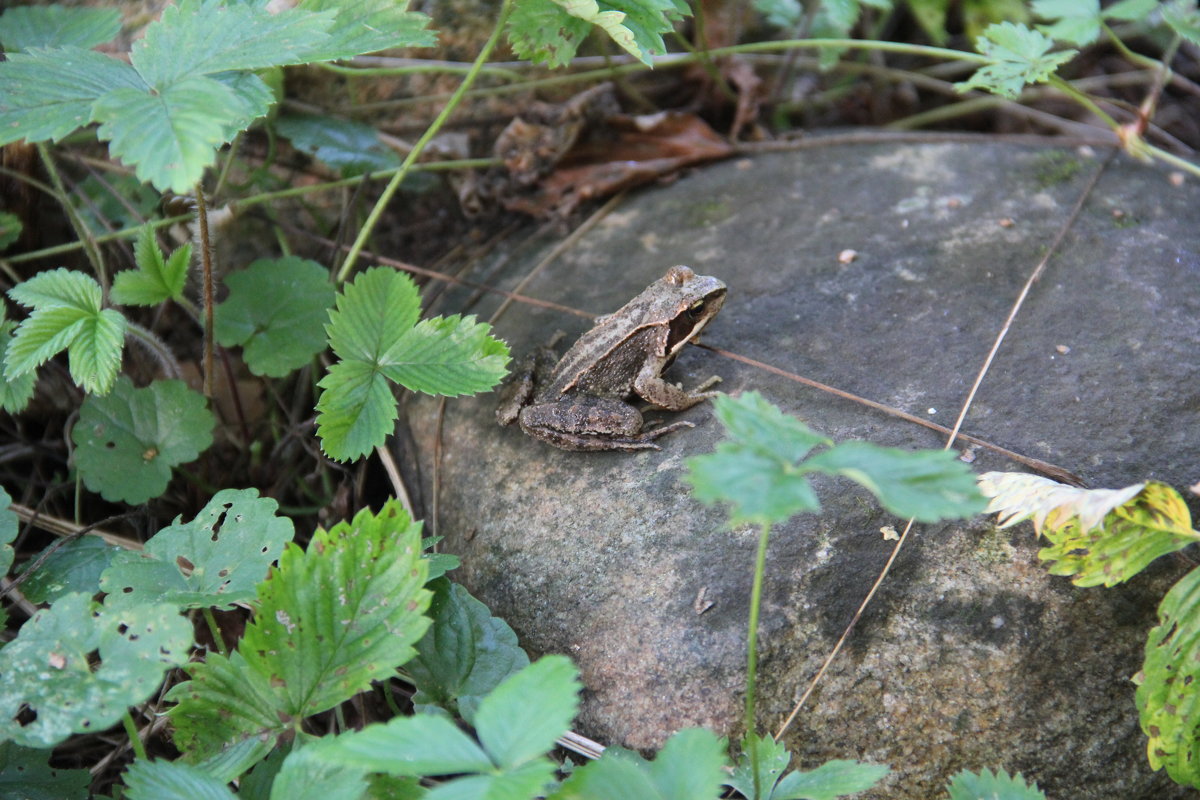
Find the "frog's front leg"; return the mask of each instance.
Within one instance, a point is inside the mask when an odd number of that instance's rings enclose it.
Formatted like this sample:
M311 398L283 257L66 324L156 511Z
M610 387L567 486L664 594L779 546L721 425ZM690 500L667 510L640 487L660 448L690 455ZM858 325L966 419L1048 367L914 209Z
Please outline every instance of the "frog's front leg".
M531 436L566 450L585 451L660 449L653 440L680 428L694 426L689 422L679 422L644 431L642 416L638 409L622 401L604 397L573 396L555 402L539 403L527 406L520 413L520 423L523 430Z
M649 361L635 377L633 385L634 392L653 406L667 410L676 411L685 410L705 400L716 396L718 392L705 390L721 381L720 377L714 376L702 384L693 392L689 392L661 377L662 365Z
M555 347L564 335L563 331L558 331L549 343L531 352L514 368L500 389L496 412L496 417L499 425L506 426L516 422L522 409L531 403L539 387L547 381L558 358Z

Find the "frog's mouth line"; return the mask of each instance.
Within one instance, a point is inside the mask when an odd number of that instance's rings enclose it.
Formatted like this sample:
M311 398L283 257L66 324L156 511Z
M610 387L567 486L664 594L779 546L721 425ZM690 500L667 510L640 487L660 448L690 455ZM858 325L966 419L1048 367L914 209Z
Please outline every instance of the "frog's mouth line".
M715 318L723 303L725 298L723 292L719 300L713 300L716 304L716 308L693 326L689 332L673 344L668 351L667 355L673 359L684 346L693 340L697 338L710 321Z

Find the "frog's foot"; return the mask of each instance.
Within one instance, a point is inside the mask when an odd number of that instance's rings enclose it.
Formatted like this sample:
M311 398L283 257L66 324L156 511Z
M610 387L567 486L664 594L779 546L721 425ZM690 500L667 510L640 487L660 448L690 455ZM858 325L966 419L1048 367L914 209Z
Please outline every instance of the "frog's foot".
M712 397L718 393L707 391L722 382L722 377L713 375L693 390L693 396L698 395L703 393L706 397Z

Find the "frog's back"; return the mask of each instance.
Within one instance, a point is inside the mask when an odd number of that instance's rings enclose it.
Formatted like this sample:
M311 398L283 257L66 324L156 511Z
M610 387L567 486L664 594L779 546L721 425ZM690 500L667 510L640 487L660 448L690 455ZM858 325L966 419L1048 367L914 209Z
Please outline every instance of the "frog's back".
M622 399L632 394L634 379L644 364L651 350L655 349L655 331L653 327L635 328L631 331L618 331L599 326L581 337L563 357L553 371L550 381L541 395L543 399L575 393Z

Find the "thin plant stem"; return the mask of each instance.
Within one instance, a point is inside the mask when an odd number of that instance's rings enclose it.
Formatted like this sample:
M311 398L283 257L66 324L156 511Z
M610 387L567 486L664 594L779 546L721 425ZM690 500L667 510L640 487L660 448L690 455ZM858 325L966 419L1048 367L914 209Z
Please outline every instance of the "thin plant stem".
M338 272L336 282L340 284L350 275L365 244L386 207L415 162L431 139L435 136L461 102L467 91L471 87L502 35L512 4L512 0L504 0L493 31L462 82L439 114L414 145L386 187L368 216Z
M203 381L203 393L206 398L213 398L214 364L214 343L213 339L215 292L215 282L207 210L202 187L198 181L195 188L197 205L198 239L202 268L202 299L204 314Z
M124 727L137 760L144 761L147 759L147 755L144 744L139 735L136 724L128 708L122 718Z
M107 298L109 285L107 278L107 273L102 254L97 244L96 238L89 227L82 221L71 201L61 176L45 142L37 144L37 150L53 186L58 201L69 220L79 241L92 265L103 292L103 296Z
M136 323L126 319L126 332L128 337L141 343L152 355L159 364L166 375L171 378L182 378L182 371L177 360L171 351L159 337L151 331Z
M229 656L229 650L225 643L219 627L211 608L206 606L202 610L202 614L213 640L217 650L222 656Z
M744 727L749 746L755 797L761 796L757 751L757 738L755 734L756 714L756 674L758 657L757 650L757 636L762 589L764 578L767 546L769 538L770 527L769 523L764 522L761 527L756 557L750 601L745 709L744 714Z
M1086 108L1098 117L1107 125L1115 130L1120 127L1119 123L1103 110L1089 97L1064 80L1052 75L1048 83L1073 100Z

